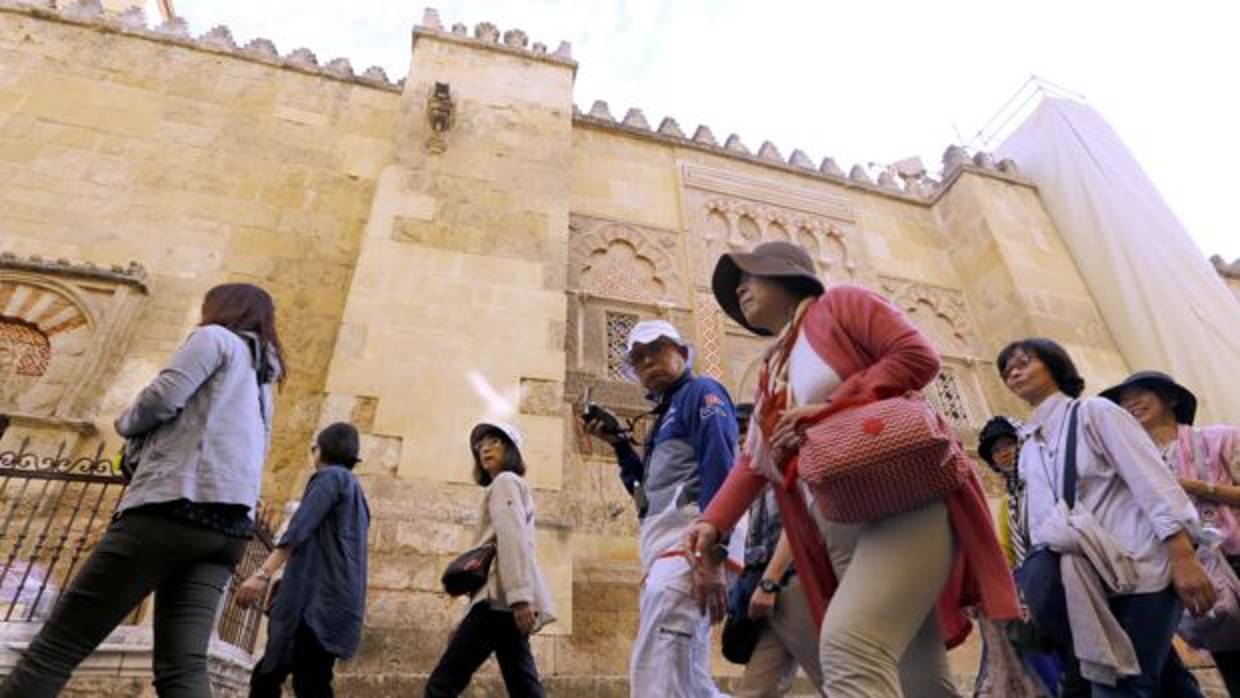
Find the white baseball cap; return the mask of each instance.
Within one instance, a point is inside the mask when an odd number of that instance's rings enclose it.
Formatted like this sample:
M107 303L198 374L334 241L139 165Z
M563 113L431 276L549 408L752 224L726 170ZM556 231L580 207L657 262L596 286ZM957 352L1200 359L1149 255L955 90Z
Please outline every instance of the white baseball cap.
M518 427L510 423L495 421L489 422L479 422L472 430L470 436L470 445L471 449L475 447L480 440L488 433L494 431L498 431L505 435L512 444L520 451L523 444L523 435Z
M692 368L696 353L694 347L682 338L678 330L669 322L662 320L646 320L636 324L629 333L626 344L626 351L619 371L625 378L633 382L641 382L636 370L628 357L636 344L650 344L661 338L665 338L673 342L687 351L686 367Z

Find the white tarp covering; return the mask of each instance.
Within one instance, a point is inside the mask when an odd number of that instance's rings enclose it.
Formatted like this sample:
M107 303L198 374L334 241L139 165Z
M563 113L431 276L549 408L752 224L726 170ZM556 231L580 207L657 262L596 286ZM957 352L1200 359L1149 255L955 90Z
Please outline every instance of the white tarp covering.
M1240 426L1240 304L1216 273L1125 145L1105 120L1091 107L1069 99L1046 98L997 151L1000 157L1013 158L1021 172L1038 185L1042 199L1074 259L1127 363L1133 370L1157 369L1169 372L1199 397L1198 425L1222 422Z

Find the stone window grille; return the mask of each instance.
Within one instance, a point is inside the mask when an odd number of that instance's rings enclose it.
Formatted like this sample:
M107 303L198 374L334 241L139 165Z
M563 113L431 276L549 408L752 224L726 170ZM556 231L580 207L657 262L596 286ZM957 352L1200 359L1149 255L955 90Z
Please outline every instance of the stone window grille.
M938 410L946 420L956 428L969 428L971 423L970 415L959 378L953 370L944 366L927 390L929 400Z
M633 314L616 312L606 312L607 363L607 376L613 380L623 380L624 378L620 371L626 354L626 345L628 336L633 327L638 323L639 317Z

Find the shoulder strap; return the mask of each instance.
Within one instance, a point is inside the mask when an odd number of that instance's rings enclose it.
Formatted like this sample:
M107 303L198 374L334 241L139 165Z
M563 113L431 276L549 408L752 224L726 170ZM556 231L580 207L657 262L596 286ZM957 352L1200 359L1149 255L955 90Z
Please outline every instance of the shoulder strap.
M1077 446L1077 433L1079 402L1074 401L1070 408L1066 439L1064 469L1063 498L1070 511L1074 507L1076 499L1077 470L1076 466Z

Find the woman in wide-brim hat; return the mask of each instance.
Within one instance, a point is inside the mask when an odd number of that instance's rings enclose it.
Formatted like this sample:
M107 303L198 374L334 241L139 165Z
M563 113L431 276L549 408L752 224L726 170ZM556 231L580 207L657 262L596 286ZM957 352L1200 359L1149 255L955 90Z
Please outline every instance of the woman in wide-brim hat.
M1227 425L1193 427L1197 406L1197 396L1166 373L1148 370L1134 373L1121 383L1102 392L1101 396L1121 405L1138 420L1158 447L1164 460L1176 475L1202 516L1203 524L1215 527L1223 537L1219 548L1233 568L1240 572L1240 527L1236 510L1240 503L1240 429ZM1240 652L1212 652L1230 694L1240 697Z
M962 640L968 626L961 613L962 604L980 602L987 613L998 618L1018 618L1019 606L980 485L972 478L958 492L911 511L860 525L830 523L812 515L805 489L792 474L806 419L828 415L827 404L850 404L896 396L927 386L940 369L939 357L926 337L898 309L875 293L847 283L825 289L807 252L797 245L776 240L758 245L752 252L723 255L716 267L711 285L718 303L731 318L756 335L776 337L765 356L749 434L742 457L685 542L700 565L712 564L709 552L724 531L729 531L767 484L773 484L811 614L822 624L819 645L825 693L833 698L894 698L901 695L957 696L945 656L944 638L953 643ZM947 583L954 567L981 598L962 599Z
M508 694L516 698L541 698L544 693L528 638L555 619L550 594L536 556L533 496L523 477L527 469L520 451L524 437L516 425L495 421L479 422L469 434L474 480L485 489L474 547L493 541L497 550L486 584L470 598L470 608L455 630L441 658L427 680L426 698L453 698L465 690L477 669L494 653Z

